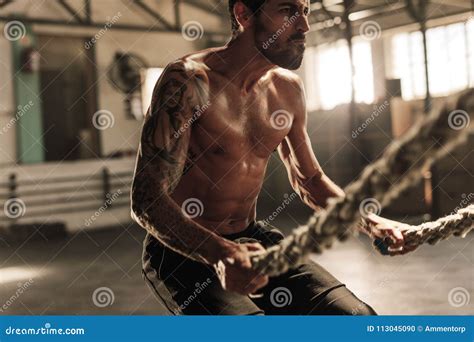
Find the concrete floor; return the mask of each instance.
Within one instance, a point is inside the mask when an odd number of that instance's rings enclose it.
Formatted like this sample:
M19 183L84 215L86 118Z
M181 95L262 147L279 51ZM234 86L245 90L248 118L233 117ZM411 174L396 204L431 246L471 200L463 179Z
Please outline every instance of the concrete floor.
M47 241L39 237L17 246L8 246L0 241L0 315L54 315L58 314L131 315L157 315L168 314L164 308L152 295L141 278L141 254L143 230L133 224L126 229L122 227L92 232L80 232L67 238ZM411 254L395 257L381 256L371 247L368 239L363 236L355 237L344 243L337 244L333 249L313 258L332 273L360 298L370 304L381 315L470 315L474 313L473 300L460 307L451 306L447 297L452 288L463 287L471 297L473 289L474 234L470 234L465 239L453 238L434 246L423 246ZM114 303L105 307L97 307L92 300L93 291L100 287L108 287L113 291ZM24 288L23 293L18 294L18 288Z

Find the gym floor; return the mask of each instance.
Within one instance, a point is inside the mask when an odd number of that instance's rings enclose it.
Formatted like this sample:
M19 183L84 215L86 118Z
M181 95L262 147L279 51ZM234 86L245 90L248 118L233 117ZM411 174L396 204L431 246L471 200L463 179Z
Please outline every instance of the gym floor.
M88 232L82 231L70 236L47 241L37 233L24 243L8 246L0 241L0 266L6 278L0 280L0 293L13 294L23 286L23 294L17 298L2 299L6 306L0 314L17 315L58 315L92 314L97 315L165 315L169 314L163 306L151 293L141 277L141 245L145 231L132 223L129 227L115 227L104 230ZM464 239L455 238L441 242L435 247L424 245L414 252L403 256L390 257L380 255L371 247L370 242L365 236L354 237L343 243L338 243L334 248L311 258L325 267L361 299L371 305L379 314L392 315L467 315L473 312L472 302L458 308L448 302L448 293L457 287L472 288L472 266L474 262L473 236L472 232ZM113 293L113 304L100 308L92 302L92 292L101 287L109 287ZM294 227L294 223L279 221L273 222L280 227ZM30 277L35 281L24 286Z

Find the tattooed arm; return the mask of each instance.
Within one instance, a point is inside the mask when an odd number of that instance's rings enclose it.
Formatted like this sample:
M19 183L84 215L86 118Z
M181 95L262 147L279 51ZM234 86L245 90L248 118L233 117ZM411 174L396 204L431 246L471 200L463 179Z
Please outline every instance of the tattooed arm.
M168 247L188 257L201 262L212 264L233 254L237 244L224 239L183 215L181 208L174 201L170 195L178 183L188 162L187 155L191 131L191 127L183 127L191 120L193 113L193 108L201 102L206 95L202 80L196 75L186 70L182 62L175 62L167 67L154 89L152 101L144 122L132 188L132 218L152 235Z

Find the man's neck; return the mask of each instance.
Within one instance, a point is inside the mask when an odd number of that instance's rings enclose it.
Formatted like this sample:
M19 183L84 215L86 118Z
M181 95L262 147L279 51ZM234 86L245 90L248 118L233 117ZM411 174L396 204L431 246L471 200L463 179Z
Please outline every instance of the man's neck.
M277 66L273 64L258 51L253 42L246 36L242 35L232 39L223 49L217 51L215 61L218 65L216 69L227 77L231 82L239 87L243 93L247 93L260 79L266 75L268 71Z

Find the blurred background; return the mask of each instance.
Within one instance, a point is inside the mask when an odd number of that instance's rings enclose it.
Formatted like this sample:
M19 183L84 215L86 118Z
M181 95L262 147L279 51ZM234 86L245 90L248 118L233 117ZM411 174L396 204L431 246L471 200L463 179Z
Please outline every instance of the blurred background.
M143 116L149 105L152 89L162 70L171 61L193 51L223 44L229 39L230 25L226 0L0 0L0 205L0 315L25 314L170 314L147 288L141 276L141 253L144 230L131 221L129 206L130 187ZM304 64L297 72L305 82L308 111L308 129L317 158L328 176L341 186L349 184L367 164L378 158L389 143L404 133L417 119L442 106L447 98L474 86L474 0L312 0L308 41ZM473 233L462 239L453 237L434 246L424 246L405 256L389 257L378 254L365 236L357 236L314 258L381 314L473 314ZM414 223L437 218L474 202L474 167L473 136L468 143L425 172L423 180L388 208L376 208L380 215ZM287 232L305 222L311 213L293 194L283 165L275 153L271 158L258 206L258 219L273 218L271 223Z

